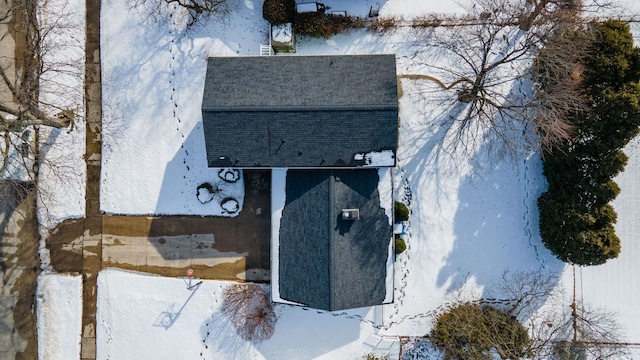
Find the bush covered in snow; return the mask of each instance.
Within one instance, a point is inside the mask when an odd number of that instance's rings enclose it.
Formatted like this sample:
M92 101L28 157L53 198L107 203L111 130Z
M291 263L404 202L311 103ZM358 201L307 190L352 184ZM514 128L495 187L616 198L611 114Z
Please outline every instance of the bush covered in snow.
M224 168L219 170L218 175L223 181L230 182L232 183L238 181L240 178L240 170L231 168Z
M196 195L199 201L203 204L207 203L214 199L220 192L219 188L217 186L215 187L211 184L207 182L199 185L196 189Z
M239 205L238 201L232 198L226 198L221 201L221 206L223 210L230 214L235 213L239 210Z

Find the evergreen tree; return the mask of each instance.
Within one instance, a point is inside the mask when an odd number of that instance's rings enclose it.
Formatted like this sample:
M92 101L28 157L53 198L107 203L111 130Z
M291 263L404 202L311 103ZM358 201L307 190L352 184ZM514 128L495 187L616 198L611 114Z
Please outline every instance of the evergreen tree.
M540 214L540 229L543 242L561 260L581 265L598 265L618 256L620 249L620 241L614 230L617 215L609 203L619 194L620 189L612 179L624 169L628 158L621 149L640 132L640 49L633 46L633 41L628 24L614 19L592 25L596 34L591 53L584 61L585 70L583 75L582 84L589 97L590 107L589 112L573 115L575 130L574 138L552 153L546 152L544 158L544 170L550 188L538 199Z

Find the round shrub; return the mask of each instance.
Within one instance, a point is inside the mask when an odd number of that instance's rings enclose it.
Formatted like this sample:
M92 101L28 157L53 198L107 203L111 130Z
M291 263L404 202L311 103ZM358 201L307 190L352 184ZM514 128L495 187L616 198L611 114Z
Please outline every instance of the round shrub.
M395 237L395 255L403 253L406 249L406 244L405 242L400 235L396 234Z
M527 330L513 317L509 313L487 306L483 306L472 303L463 303L438 316L436 323L429 336L433 345L444 353L444 360L465 359L520 359L527 355L527 350L531 342Z
M296 12L295 6L295 0L265 0L263 4L263 17L272 24L274 25L293 22L293 19Z
M229 197L222 200L220 204L223 210L228 213L231 214L238 212L240 209L238 201L234 199Z
M395 220L396 222L407 221L409 218L409 210L406 205L400 202L395 202L394 205L394 214Z
M207 203L214 199L220 192L220 189L216 186L214 187L211 183L206 182L199 185L196 190L196 195L199 201L203 204Z
M218 174L219 178L226 182L228 182L232 183L238 181L240 178L240 170L231 168L224 168L219 170Z

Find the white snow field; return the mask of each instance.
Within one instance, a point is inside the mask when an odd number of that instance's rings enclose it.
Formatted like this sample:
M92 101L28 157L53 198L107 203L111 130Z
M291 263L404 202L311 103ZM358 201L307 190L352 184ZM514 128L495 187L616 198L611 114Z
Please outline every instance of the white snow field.
M53 117L63 109L75 111L74 125L70 128L56 129L40 126L40 155L43 159L39 169L39 204L38 218L44 228L51 228L64 219L82 217L85 210L85 195L86 173L84 158L85 141L84 96L83 81L84 75L85 17L84 2L79 0L51 0L40 1L41 5L38 17L43 31L47 33L43 40L43 47L50 49L43 54L44 71L40 80L40 99L42 107Z
M38 278L36 299L38 346L38 358L55 360L78 359L80 352L82 313L82 276L63 275L52 273L42 273Z
M98 302L98 359L271 359L288 358L305 359L318 358L333 359L356 358L366 350L362 345L372 328L365 320L370 320L374 310L362 309L346 312L338 317L330 313L304 309L296 306L275 305L280 318L272 339L256 346L241 339L227 320L220 315L221 293L232 282L214 281L205 281L193 290L187 290L186 280L139 274L111 269L101 271L98 280L99 293Z
M443 151L444 123L451 109L433 97L433 84L425 81L401 79L398 167L395 175L396 195L409 203L411 211L406 252L396 258L394 304L334 313L287 305L275 305L279 318L273 338L256 345L241 340L220 313L221 291L230 283L208 280L190 292L183 280L108 269L101 272L98 279L97 359L359 359L369 354L398 354L397 336L424 336L431 328L434 314L458 294L472 298L496 295L493 285L504 271L537 270L560 276L559 290L572 288L572 268L555 259L539 239L536 199L546 186L538 153L527 153L513 160L489 159L488 150L480 146L470 158ZM180 214L213 215L221 210L198 201L196 186L216 178L217 171L206 167L200 108L207 56L258 56L260 44L267 40L268 26L261 16L261 0L240 0L227 20L210 20L187 31L180 16L156 16L143 9L131 9L126 0L102 0L102 37L104 138L101 207L104 212L126 214ZM622 241L622 256L602 266L578 269L578 295L581 302L615 311L625 334L622 340L640 344L640 312L635 304L640 293L638 247L640 208L640 137L626 148L630 159L626 169L617 179L622 191L614 205L619 215L616 229ZM325 39L302 39L294 56L314 54L396 54L398 75L431 73L413 58L425 33L405 28L379 35L362 30ZM455 1L388 0L380 2L380 16L402 16L407 19L425 12L456 12L459 8ZM64 277L49 277L47 299L75 296L65 289ZM77 323L61 313L51 315L75 338ZM64 359L77 359L78 348L65 342ZM566 293L553 306L566 310L570 303L570 294ZM53 333L42 331L39 344L52 344ZM424 52L419 62L427 64L438 54ZM437 359L438 354L423 352L422 358ZM361 0L366 12L372 1ZM39 305L39 318L44 318Z

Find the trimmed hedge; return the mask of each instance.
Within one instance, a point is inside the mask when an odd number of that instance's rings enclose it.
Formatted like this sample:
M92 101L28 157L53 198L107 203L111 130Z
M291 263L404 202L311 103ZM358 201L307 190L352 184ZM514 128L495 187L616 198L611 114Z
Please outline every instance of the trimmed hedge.
M295 15L293 23L293 31L297 34L326 39L334 35L341 33L345 33L355 28L363 28L365 24L364 20L358 17L354 17L322 13L320 12L310 12L306 13L299 13Z
M400 235L396 234L395 237L395 255L403 253L406 249L406 244L405 242Z
M395 202L394 205L394 221L398 222L407 221L408 221L410 213L409 210L406 205L400 202Z

